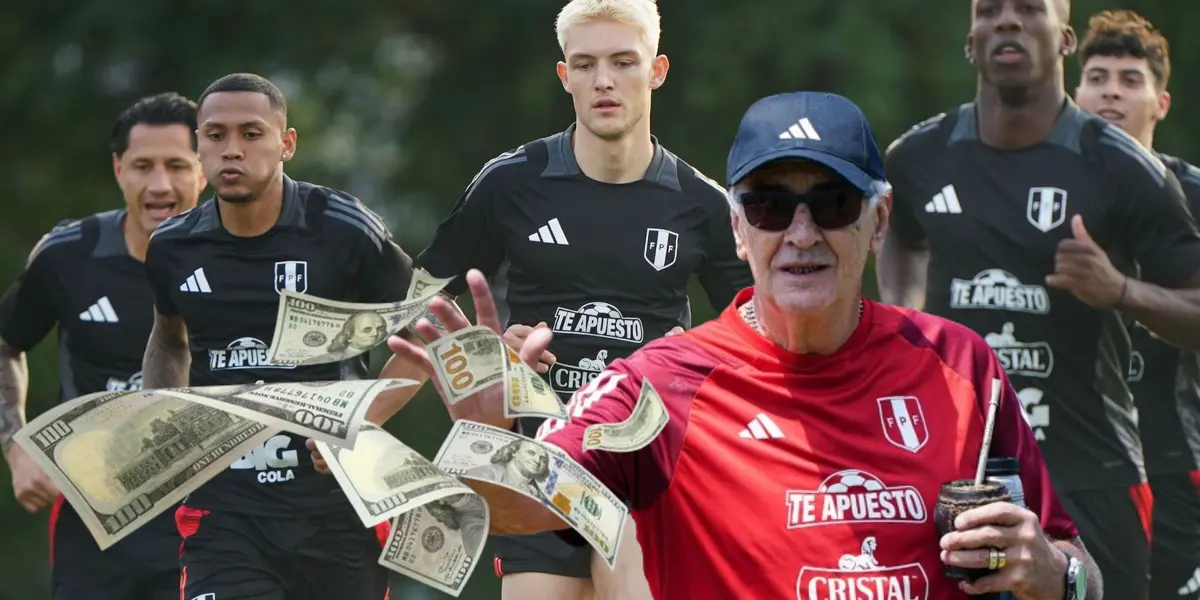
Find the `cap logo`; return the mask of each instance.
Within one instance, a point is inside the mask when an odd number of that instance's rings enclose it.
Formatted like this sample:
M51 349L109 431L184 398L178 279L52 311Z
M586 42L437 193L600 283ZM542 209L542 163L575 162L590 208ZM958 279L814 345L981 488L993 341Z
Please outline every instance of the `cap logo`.
M782 140L793 140L791 139L802 140L807 139L817 141L822 140L808 118L800 118L797 122L792 124L785 130L780 133L778 137Z

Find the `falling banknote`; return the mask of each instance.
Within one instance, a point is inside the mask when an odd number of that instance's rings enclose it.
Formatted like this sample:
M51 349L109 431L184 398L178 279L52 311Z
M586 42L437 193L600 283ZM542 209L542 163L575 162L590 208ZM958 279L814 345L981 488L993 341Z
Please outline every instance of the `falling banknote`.
M620 423L599 423L588 426L585 430L583 442L583 451L600 450L614 452L633 452L646 446L660 434L668 423L669 416L662 399L647 379L643 379L641 391L636 406L627 419Z
M470 421L457 421L434 459L435 465L450 475L487 482L503 486L538 501L556 514L579 533L604 558L611 568L614 564L628 510L627 506L622 502L594 476L555 446L537 441L510 431Z
M393 388L418 385L416 381L404 379L384 379L380 380L350 380L251 384L159 389L152 393L169 395L238 415L290 433L352 448L371 404L378 394Z
M488 327L476 325L439 338L427 346L439 384L445 392L447 401L452 405L491 385L503 384L506 399L504 415L508 418L531 416L566 419L566 412L557 395L534 370L523 363L516 352L507 346L501 337Z
M427 304L450 280L422 280L420 287L410 286L411 291L419 294L400 302L373 304L363 304L337 301L286 291L282 291L274 332L267 359L271 364L283 366L299 366L338 362L366 353L425 314Z
M379 564L455 597L459 596L477 564L488 535L489 515L487 503L479 496L468 489L466 493L430 500L396 518L392 523L392 529L379 559Z
M80 397L50 409L17 432L14 438L56 485L87 527L103 551L175 504L277 432L268 426L212 407L154 392L101 392Z

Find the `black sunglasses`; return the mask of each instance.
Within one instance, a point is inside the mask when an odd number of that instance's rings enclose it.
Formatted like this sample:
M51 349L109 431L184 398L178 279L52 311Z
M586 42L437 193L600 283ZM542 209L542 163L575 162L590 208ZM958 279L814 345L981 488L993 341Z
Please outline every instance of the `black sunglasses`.
M761 187L736 193L735 198L742 205L748 223L758 229L775 232L786 230L792 223L796 209L801 204L807 204L816 225L827 230L839 229L849 226L858 220L862 213L864 193L851 185L843 182L827 182L815 186L805 193L797 193L785 187Z

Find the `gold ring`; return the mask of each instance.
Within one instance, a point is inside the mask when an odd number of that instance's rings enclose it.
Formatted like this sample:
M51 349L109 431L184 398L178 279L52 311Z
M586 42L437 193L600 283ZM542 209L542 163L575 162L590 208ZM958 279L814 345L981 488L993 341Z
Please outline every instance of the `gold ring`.
M997 550L997 564L995 569L1002 569L1006 566L1007 562L1006 557L1004 550Z
M988 553L989 553L988 568L990 570L996 570L999 562L999 551L995 548L989 548Z

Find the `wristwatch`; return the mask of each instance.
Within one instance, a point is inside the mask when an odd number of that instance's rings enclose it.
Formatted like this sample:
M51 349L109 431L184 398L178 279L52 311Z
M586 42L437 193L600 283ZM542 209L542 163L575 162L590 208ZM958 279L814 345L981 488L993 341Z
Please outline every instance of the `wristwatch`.
M1068 565L1065 576L1065 591L1064 600L1085 600L1087 583L1086 568L1084 564L1075 557L1068 554Z

